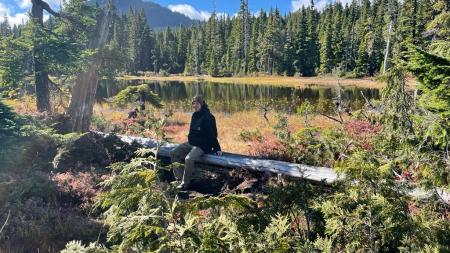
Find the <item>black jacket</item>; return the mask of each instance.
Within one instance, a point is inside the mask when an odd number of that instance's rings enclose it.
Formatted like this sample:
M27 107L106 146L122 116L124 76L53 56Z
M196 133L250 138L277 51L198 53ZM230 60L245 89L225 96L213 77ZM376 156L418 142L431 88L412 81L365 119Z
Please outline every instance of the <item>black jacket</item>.
M219 143L217 139L217 130L216 126L215 117L212 115L207 107L203 107L199 112L194 112L192 116L188 138L189 144L195 146L200 147L205 153L209 154L214 153L221 150Z

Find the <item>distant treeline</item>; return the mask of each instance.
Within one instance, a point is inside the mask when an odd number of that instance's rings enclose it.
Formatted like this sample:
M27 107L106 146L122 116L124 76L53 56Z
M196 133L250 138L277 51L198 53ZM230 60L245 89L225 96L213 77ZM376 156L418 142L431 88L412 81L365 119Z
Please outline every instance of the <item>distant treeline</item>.
M297 11L283 16L277 8L266 12L262 10L256 15L251 15L245 1L241 1L240 11L234 16L223 16L213 13L209 20L189 27L169 28L162 31L152 31L148 25L144 11L130 9L127 15L115 14L108 45L114 52L114 58L108 63L111 70L119 70L134 73L142 71L173 73L223 75L263 73L269 74L311 76L330 73L335 69L353 76L371 76L380 72L384 65L389 63L390 55L403 52L402 46L411 41L418 46L425 46L432 41L432 35L426 32L426 25L440 12L433 9L433 0L363 0L344 5L337 0L319 12L312 1L308 7L303 7ZM12 28L4 21L0 26L2 35L13 32L19 34L21 28Z

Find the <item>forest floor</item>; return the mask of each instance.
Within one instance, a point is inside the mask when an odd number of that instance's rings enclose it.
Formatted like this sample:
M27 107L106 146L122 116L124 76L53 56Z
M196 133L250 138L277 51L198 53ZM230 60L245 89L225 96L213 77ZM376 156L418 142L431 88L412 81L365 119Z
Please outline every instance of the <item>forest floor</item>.
M324 86L332 87L333 86L337 86L339 81L340 85L345 86L352 86L362 88L382 88L386 85L383 81L377 81L375 77L355 78L353 79L343 78L338 78L334 76L299 77L275 76L244 76L240 77L236 76L230 77L212 77L207 75L197 76L174 75L166 76L159 76L155 75L149 76L136 76L127 75L117 78L124 80L133 80L164 81L177 81L190 82L203 81L219 83L245 84L256 85L275 85L293 87ZM413 78L408 78L408 85L411 87L415 86L416 82Z

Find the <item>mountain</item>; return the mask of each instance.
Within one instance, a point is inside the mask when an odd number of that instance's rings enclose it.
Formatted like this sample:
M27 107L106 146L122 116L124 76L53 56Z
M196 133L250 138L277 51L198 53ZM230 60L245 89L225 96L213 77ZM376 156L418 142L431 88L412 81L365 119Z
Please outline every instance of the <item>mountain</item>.
M182 25L189 25L195 22L191 19L179 13L174 12L169 9L158 4L150 1L136 0L115 0L115 4L118 12L123 14L127 14L130 8L139 11L143 9L146 15L150 27L155 29L169 26L174 27ZM97 2L101 5L105 4L108 0L98 0ZM91 2L95 3L95 1L91 1Z

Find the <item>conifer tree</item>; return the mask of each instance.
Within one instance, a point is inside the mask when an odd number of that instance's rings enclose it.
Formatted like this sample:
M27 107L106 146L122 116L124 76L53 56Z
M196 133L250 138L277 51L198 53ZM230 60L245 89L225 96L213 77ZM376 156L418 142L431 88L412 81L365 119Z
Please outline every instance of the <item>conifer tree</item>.
M332 10L331 5L327 5L324 16L324 30L322 33L322 37L320 43L320 73L330 73L333 67L334 59L333 61L332 42L332 18L333 14Z
M308 8L307 27L308 30L307 35L307 42L306 40L307 47L305 65L303 69L302 76L312 76L316 74L316 69L319 65L319 54L318 33L317 28L318 30L318 13L314 5L314 0L311 0L311 4Z

